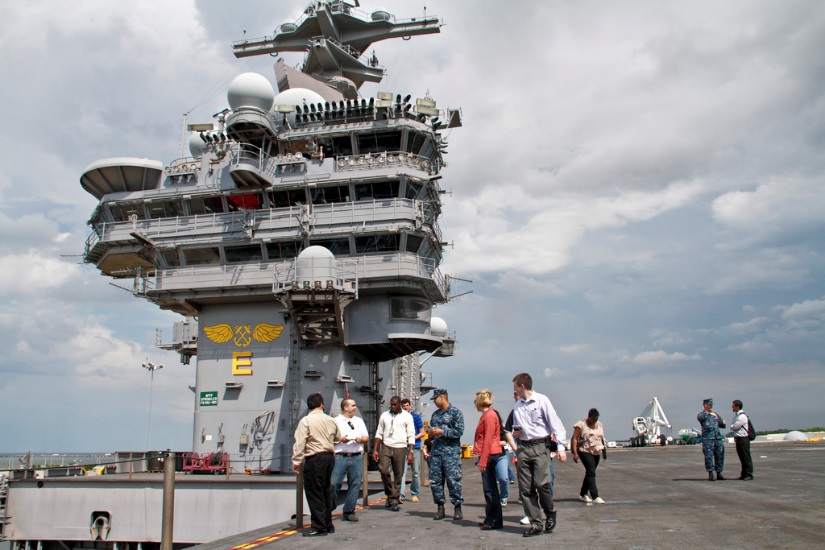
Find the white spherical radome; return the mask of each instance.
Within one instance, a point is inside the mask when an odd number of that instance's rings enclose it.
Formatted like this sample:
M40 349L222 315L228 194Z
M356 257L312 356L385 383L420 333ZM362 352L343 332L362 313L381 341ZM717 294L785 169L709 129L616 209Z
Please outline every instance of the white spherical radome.
M264 76L256 73L243 73L234 79L228 88L227 95L228 102L232 110L251 107L265 111L269 111L272 107L274 103L275 95L272 85Z
M299 253L298 259L309 259L313 258L317 259L322 258L334 258L333 253L325 247L317 245L313 245L308 247Z
M448 326L446 322L442 318L438 317L432 317L430 323L430 331L433 336L443 337L447 334Z
M200 137L199 133L195 133L190 136L189 143L189 149L191 156L195 157L199 157L203 155L207 148L206 142Z

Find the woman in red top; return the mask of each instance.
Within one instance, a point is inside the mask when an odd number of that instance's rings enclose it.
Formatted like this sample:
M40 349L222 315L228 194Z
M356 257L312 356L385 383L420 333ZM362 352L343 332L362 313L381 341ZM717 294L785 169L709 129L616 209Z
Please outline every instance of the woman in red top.
M485 518L479 525L482 530L501 529L503 525L502 509L496 475L496 466L499 460L503 460L505 455L501 443L501 425L498 414L492 407L493 395L489 390L478 390L474 400L476 407L482 414L477 427L472 451L474 455L478 456L478 466L482 476L484 494L486 503Z

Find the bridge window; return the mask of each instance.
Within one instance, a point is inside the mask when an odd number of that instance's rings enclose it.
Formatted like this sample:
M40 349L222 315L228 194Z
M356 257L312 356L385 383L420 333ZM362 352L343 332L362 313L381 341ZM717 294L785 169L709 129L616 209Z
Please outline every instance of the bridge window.
M349 186L335 186L333 187L316 187L311 189L310 192L311 199L313 204L335 203L346 202L350 202L350 191Z
M270 206L270 208L284 208L308 203L304 189L292 189L294 190L269 191L268 195Z
M423 237L416 235L411 234L407 234L405 251L412 253L416 253L420 247L423 240Z
M224 252L227 264L228 263L255 262L263 260L262 250L260 245L247 245L243 246L224 247Z
M405 195L406 198L411 199L416 199L420 193L424 185L410 181L407 181Z
M397 252L399 248L399 240L397 234L383 234L379 235L373 235L359 236L355 238L355 249L357 254L383 253L388 252Z
M435 157L435 151L432 139L429 135L415 132L410 134L407 150L410 153L424 157L434 161Z
M174 200L172 201L152 201L147 203L150 218L154 219L176 217L182 214L182 206L179 200Z
M361 134L357 136L358 142L358 149L360 154L373 153L379 153L389 151L400 151L401 147L401 131L392 131L386 132L366 134Z
M355 191L356 201L385 199L398 197L400 185L400 181L378 181L380 182L361 183L355 185Z
M288 259L295 258L300 250L300 242L273 242L266 244L267 256L269 260Z
M146 218L144 207L142 202L130 202L126 203L114 203L109 205L109 207L112 217L115 221L129 221L131 215L137 216L137 219L141 220Z
M391 320L416 320L430 322L432 305L425 300L417 298L407 297L390 297L390 316Z
M334 256L345 255L349 255L350 251L349 238L338 238L336 239L326 239L312 240L310 245L316 245L326 247Z
M261 194L257 193L250 193L246 194L242 194L228 195L226 198L229 211L248 210L255 210L260 208L263 203L263 198Z
M188 203L189 207L189 211L191 215L199 215L206 214L223 213L224 210L221 198L212 196L200 197L195 196L189 199Z
M221 263L220 252L218 247L209 247L207 248L200 248L184 249L183 252L184 259L187 266L196 265L217 265Z
M181 265L180 259L176 248L169 249L159 249L160 262L157 267L161 268L166 267L176 267Z
M352 140L350 135L346 135L342 136L324 137L318 139L317 143L319 147L323 147L323 153L325 157L349 156L353 154Z

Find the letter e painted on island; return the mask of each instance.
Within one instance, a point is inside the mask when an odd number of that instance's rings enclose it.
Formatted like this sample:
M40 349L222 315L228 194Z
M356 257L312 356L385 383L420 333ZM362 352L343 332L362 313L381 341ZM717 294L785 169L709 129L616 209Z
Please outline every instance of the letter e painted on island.
M252 366L252 352L247 351L243 352L234 352L232 356L232 375L252 375L253 372L251 368L243 368Z

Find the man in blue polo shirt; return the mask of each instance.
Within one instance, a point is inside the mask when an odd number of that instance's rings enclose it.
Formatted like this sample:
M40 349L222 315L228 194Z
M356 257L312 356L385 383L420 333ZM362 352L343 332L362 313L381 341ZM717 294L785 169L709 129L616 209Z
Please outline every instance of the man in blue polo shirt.
M412 476L410 486L411 502L418 502L421 465L421 441L425 434L424 425L423 421L420 415L412 410L411 401L405 397L401 402L403 410L411 414L414 422L415 440L413 451ZM405 499L406 481L407 471L410 465L405 461L405 467L401 482L400 497Z

